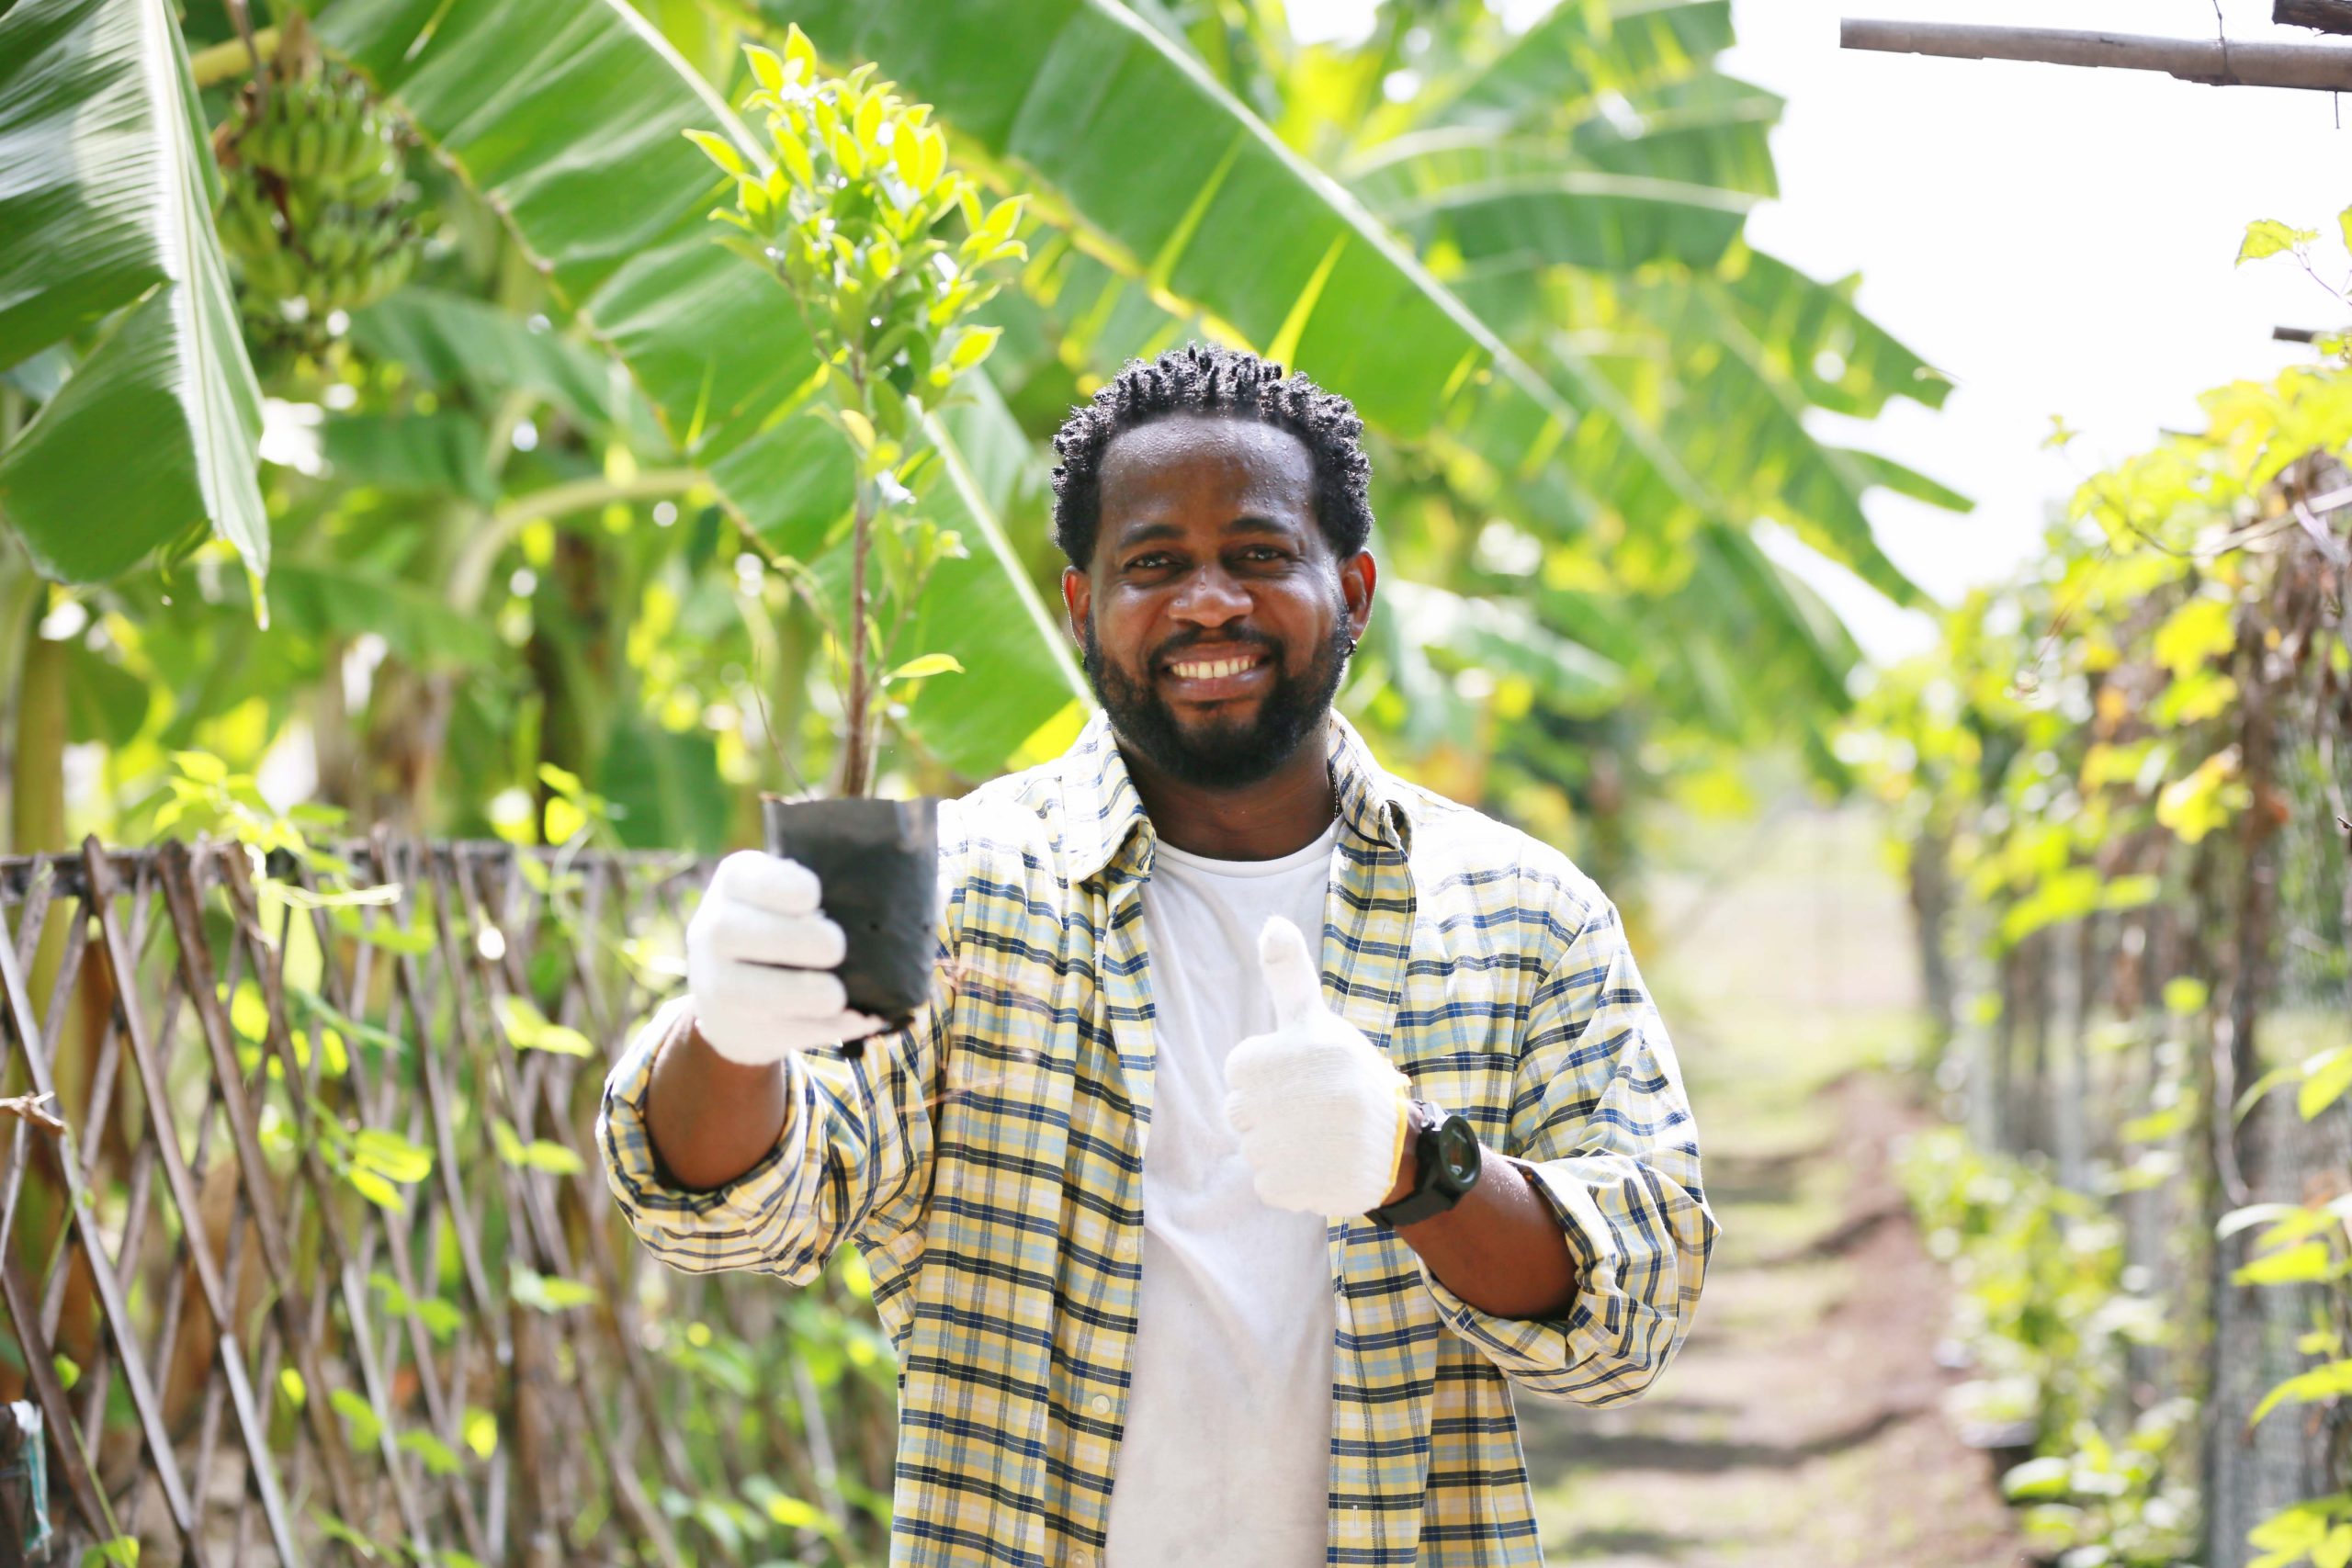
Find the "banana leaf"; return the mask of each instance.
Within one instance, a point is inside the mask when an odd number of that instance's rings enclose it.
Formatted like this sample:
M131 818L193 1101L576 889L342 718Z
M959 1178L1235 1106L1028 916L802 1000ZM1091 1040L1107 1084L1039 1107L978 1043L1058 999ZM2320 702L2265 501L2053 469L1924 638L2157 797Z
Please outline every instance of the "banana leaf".
M518 390L540 396L582 428L619 427L640 457L659 456L669 441L650 408L611 357L593 345L573 341L544 321L532 323L484 299L423 287L408 287L353 315L349 331L351 343L374 359L401 363L412 383L435 389L461 385L481 396Z
M98 581L126 570L157 546L205 526L234 545L256 576L267 571L270 539L256 475L261 402L209 212L219 179L202 130L179 28L163 0L23 0L0 17L0 368L96 329L71 372L0 457L0 507L44 574L68 581Z
M1424 122L1513 127L1551 119L1608 92L1629 96L1648 85L1689 75L1734 42L1729 0L1620 0L1600 5L1589 0L1563 0L1496 57L1443 87Z

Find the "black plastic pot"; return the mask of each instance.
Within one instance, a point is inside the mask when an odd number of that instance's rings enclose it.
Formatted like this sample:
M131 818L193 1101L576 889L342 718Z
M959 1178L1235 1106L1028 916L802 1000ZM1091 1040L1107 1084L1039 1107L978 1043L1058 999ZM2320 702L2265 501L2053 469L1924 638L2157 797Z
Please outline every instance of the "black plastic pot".
M764 794L762 802L767 852L805 864L819 876L823 912L845 931L847 957L839 968L849 1007L902 1027L929 998L935 957L939 870L936 797L902 801L865 798L793 800Z

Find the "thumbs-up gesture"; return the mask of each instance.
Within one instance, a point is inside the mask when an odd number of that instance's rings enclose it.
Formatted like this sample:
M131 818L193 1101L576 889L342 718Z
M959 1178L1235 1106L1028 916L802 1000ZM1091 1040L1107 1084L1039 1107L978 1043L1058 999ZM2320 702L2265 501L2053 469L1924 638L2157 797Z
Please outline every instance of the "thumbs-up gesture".
M1333 1216L1361 1213L1380 1204L1396 1183L1410 1100L1409 1082L1361 1032L1324 1005L1317 969L1298 927L1283 918L1269 918L1259 940L1262 975L1276 1009L1276 1029L1238 1042L1227 1060L1227 1115L1239 1137L1259 1199L1272 1207Z

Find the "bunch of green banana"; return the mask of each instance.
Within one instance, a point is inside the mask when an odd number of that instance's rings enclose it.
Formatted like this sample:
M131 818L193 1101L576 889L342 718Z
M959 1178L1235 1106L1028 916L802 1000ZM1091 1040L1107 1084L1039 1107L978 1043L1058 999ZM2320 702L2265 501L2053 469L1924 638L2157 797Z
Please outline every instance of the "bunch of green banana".
M265 92L250 84L239 102L236 118L220 133L224 197L216 220L223 246L241 264L249 312L259 322L283 323L285 302L300 299L305 307L293 314L314 330L334 311L356 310L399 287L414 267L419 237L400 193L403 166L397 120L370 99L365 81L338 65L282 51Z
M248 107L247 120L232 143L240 161L261 167L289 183L313 184L326 193L363 201L379 200L390 194L399 176L395 121L369 100L365 81L350 72L323 72L275 82L263 107L256 94Z

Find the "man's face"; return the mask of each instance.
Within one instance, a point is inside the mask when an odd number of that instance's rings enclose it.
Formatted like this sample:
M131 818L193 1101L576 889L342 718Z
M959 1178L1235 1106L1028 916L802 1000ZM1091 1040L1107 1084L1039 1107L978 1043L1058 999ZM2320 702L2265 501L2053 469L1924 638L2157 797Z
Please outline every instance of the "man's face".
M1315 517L1313 457L1299 437L1253 420L1182 414L1125 432L1112 442L1102 462L1099 525L1091 571L1065 570L1064 595L1090 681L1122 741L1171 778L1201 787L1233 788L1261 782L1289 758L1327 713L1370 609L1374 570L1368 552L1338 562Z

